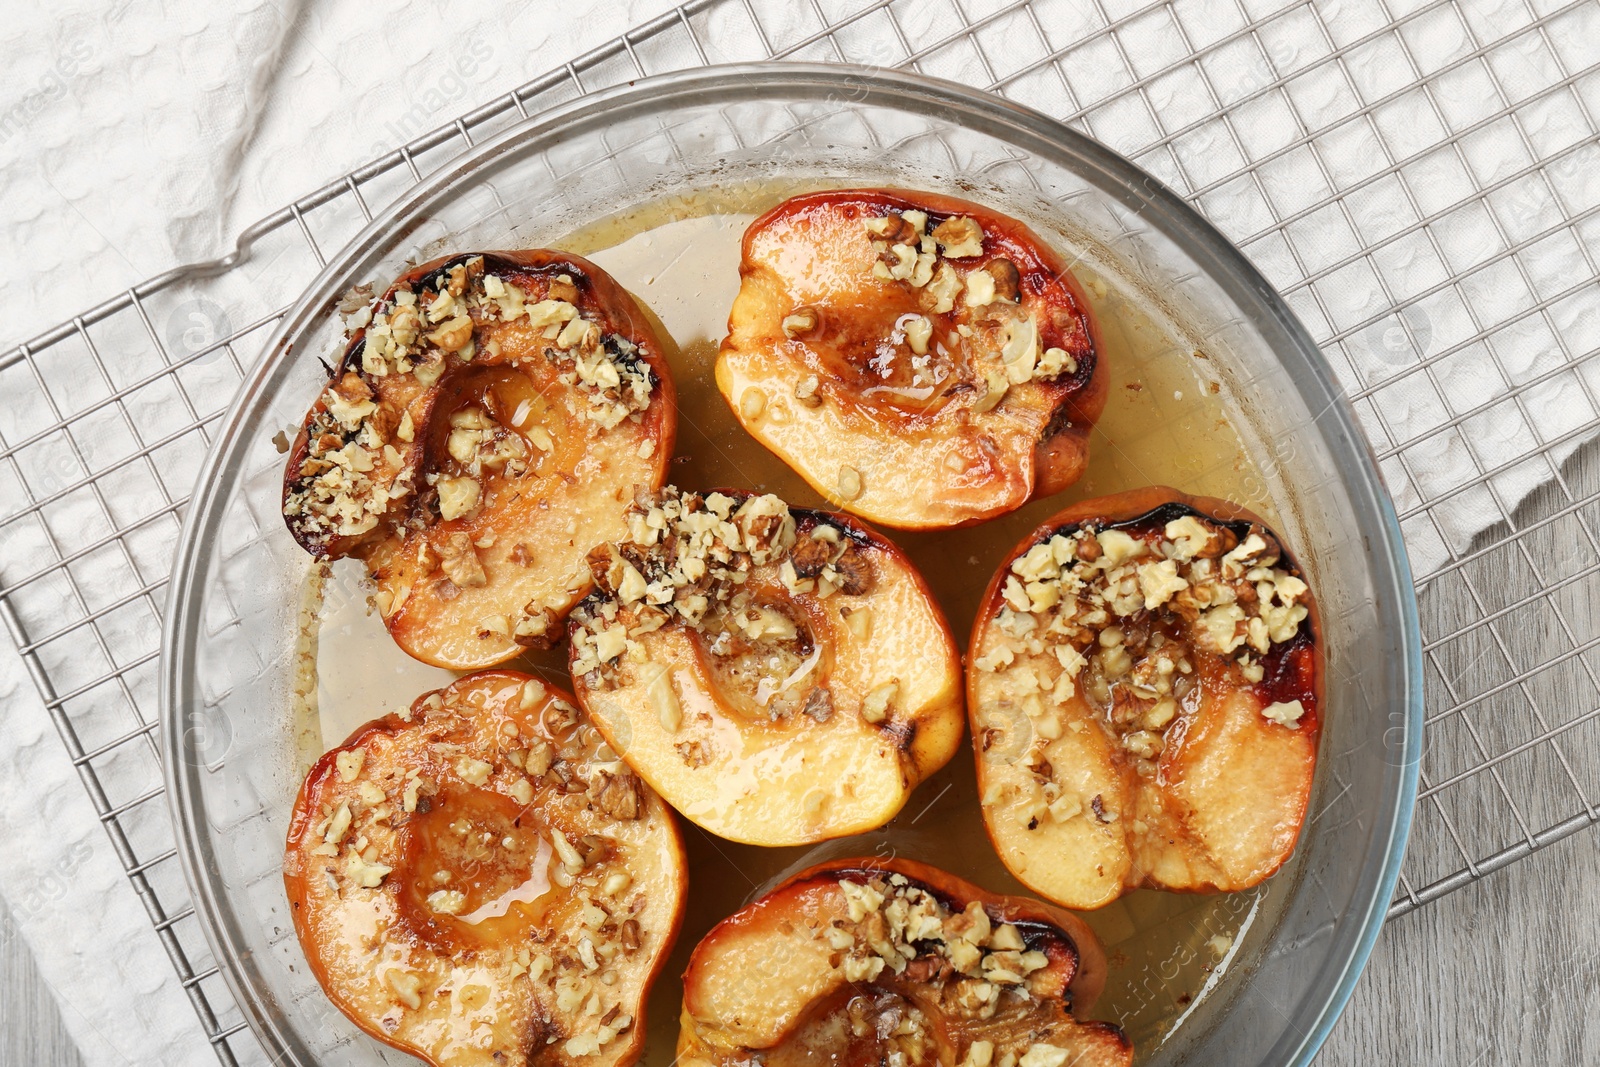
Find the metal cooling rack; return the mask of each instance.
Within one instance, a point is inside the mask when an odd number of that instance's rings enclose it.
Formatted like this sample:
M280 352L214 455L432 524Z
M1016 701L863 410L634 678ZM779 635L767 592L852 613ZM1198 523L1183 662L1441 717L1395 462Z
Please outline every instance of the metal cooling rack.
M301 286L377 209L473 141L558 102L639 76L717 62L788 58L905 67L978 85L1054 114L1150 168L1222 227L1288 295L1338 369L1382 460L1412 545L1432 544L1442 562L1421 576L1430 732L1417 824L1392 916L1403 914L1600 820L1592 798L1600 784L1600 680L1593 654L1600 650L1600 461L1584 444L1600 429L1591 365L1600 348L1600 199L1575 201L1573 174L1599 170L1600 4L1432 0L1398 11L1383 0L1340 4L1337 19L1311 0L1017 2L838 0L758 7L750 0L695 0L309 194L246 230L233 256L161 274L0 356L0 397L32 418L0 445L0 561L45 549L50 562L27 574L0 564L0 615L19 649L130 879L223 1063L258 1057L194 920L164 809L156 745L159 620L171 553L197 462L248 363ZM1380 392L1407 389L1441 412L1423 430L1399 426ZM1439 267L1420 281L1384 259L1398 245L1433 254ZM1353 315L1340 304L1354 274L1378 294L1377 310ZM1479 251L1463 263L1450 235L1466 216L1484 232ZM1442 487L1428 477L1446 445L1472 468ZM1576 390L1582 414L1548 427L1552 389ZM1552 111L1579 116L1580 138L1549 144ZM1497 524L1465 544L1455 530L1473 509ZM1444 165L1466 179L1462 195L1439 200ZM1566 247L1558 280L1545 276L1550 242ZM1463 400L1451 391L1474 366L1480 392ZM1450 335L1440 300L1459 305L1467 319ZM1391 222L1381 235L1362 229L1375 213ZM273 262L277 291L251 268ZM1262 141L1261 130L1287 123L1287 136ZM1484 143L1499 139L1497 162L1485 165ZM1547 483L1519 506L1513 497L1535 482Z

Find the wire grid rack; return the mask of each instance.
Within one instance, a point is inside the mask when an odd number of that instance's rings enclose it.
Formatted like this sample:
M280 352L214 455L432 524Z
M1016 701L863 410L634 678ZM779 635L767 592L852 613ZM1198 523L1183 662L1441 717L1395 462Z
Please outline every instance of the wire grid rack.
M194 919L165 812L155 740L160 621L171 550L199 459L249 362L304 283L374 212L464 147L546 107L640 76L711 63L786 58L909 68L976 84L1048 112L1130 156L1186 196L1262 266L1318 337L1358 409L1396 495L1409 542L1440 561L1421 574L1429 730L1416 832L1391 917L1403 914L1596 822L1600 761L1589 757L1600 712L1600 625L1590 607L1600 592L1600 463L1583 446L1600 428L1589 364L1600 350L1600 195L1586 197L1575 175L1600 171L1600 4L1423 2L1399 12L1382 0L1334 5L1302 0L1020 2L829 0L759 8L750 0L694 0L324 186L247 229L231 257L158 275L0 356L0 395L11 409L0 446L0 560L47 559L24 574L0 562L0 611L122 862L221 1061L259 1058ZM1418 429L1380 395L1429 396L1442 413ZM1396 272L1384 257L1401 245L1430 260L1433 272ZM1478 252L1463 259L1454 243L1465 217L1483 231ZM1470 466L1443 484L1430 476L1443 449ZM1581 136L1552 141L1550 116L1575 116ZM1471 358L1480 372L1465 400L1452 387ZM1347 307L1353 273L1368 287L1360 311ZM1263 117L1288 121L1286 135L1262 141ZM1546 418L1554 388L1564 389L1564 423ZM1463 513L1495 525L1463 540ZM1534 253L1560 243L1559 272ZM1440 194L1445 171L1464 179L1457 194ZM1442 299L1467 316L1453 328Z

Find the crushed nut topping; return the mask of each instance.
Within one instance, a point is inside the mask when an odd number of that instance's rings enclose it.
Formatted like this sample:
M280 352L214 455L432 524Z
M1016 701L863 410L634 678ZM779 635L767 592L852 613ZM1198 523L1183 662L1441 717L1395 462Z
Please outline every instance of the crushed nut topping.
M1304 714L1304 709L1301 701L1297 699L1289 702L1275 702L1265 707L1262 712L1263 716L1271 721L1290 728L1295 728Z
M878 254L872 272L879 280L902 282L917 290L923 315L903 315L872 365L882 377L889 378L902 344L910 367L906 385L881 385L872 388L919 402L929 399L953 374L969 378L975 387L970 404L976 413L988 412L1003 401L1010 386L1031 381L1049 381L1078 372L1078 359L1062 347L1042 347L1037 317L1021 305L1021 275L1016 263L1002 257L960 269L951 261L981 258L985 236L980 224L970 217L950 216L928 230L929 218L922 210L902 210L863 220L868 236ZM928 315L955 315L953 333L969 343L963 346L944 338ZM967 347L971 366L963 370L950 352L951 347ZM980 338L990 343L970 343Z
M391 967L385 974L385 981L405 1006L413 1010L420 1009L422 1003L420 993L422 986L422 977L398 967Z
M1052 994L1035 990L1033 975L1049 967L1051 957L1039 947L1031 947L1019 926L997 921L977 900L957 912L935 895L899 873L841 877L837 883L848 908L848 919L836 919L815 933L833 950L829 961L851 983L885 983L897 978L941 988L935 999L973 1022L989 1020ZM987 1067L1002 1063L1012 1067L1061 1067L1067 1052L1037 1039L1049 1034L1022 1029L1016 1041L998 1048L992 1040L972 1040L961 1061L964 1067ZM905 1023L905 1015L890 1011L894 1023Z
M1029 716L1036 736L1048 742L1062 733L1057 708L1078 693L1098 712L1142 776L1154 775L1167 731L1197 686L1197 653L1214 655L1236 668L1244 684L1260 684L1264 676L1263 658L1274 646L1295 640L1308 614L1306 583L1290 571L1274 535L1256 523L1242 532L1186 510L1163 524L1142 518L1113 528L1091 523L1052 534L1013 561L1002 585L1003 604L991 625L996 636L972 666L1000 676L1012 700ZM1060 820L1083 812L1082 799L1062 795L1045 764L1034 772L1042 783L1041 807ZM1262 714L1269 720L1294 729L1304 711L1299 702L1270 704Z
M379 382L389 378L413 378L420 394L435 385L446 370L479 359L478 327L524 320L540 333L542 353L519 355L512 363L541 357L559 366L558 379L583 397L582 415L607 430L646 411L657 383L635 344L619 334L607 333L578 307L579 291L568 274L552 280L546 298L532 303L517 285L485 270L483 256L472 256L433 272L419 284L404 282L376 306L346 318L353 339L359 330L359 360L348 365L324 391L307 424L307 451L285 494L284 514L303 543L323 547L332 539L359 537L375 529L393 504L424 488L417 479L423 456L411 407L379 396ZM460 518L479 506L486 472L524 473L535 460L529 448L548 453L553 447L548 430L536 426L521 434L496 423L483 410L471 407L452 413L446 450L461 472L431 479L443 519ZM498 343L490 339L483 350L499 356Z
M820 320L818 314L814 308L806 307L800 307L783 319L781 323L781 327L786 337L793 338L812 331L816 329Z
M764 391L758 387L752 386L745 389L741 397L739 407L740 413L746 421L754 421L760 418L766 407L767 398Z
M445 538L439 552L439 567L447 578L458 587L465 588L484 587L487 583L487 576L482 566L476 549L466 532L456 531Z
M525 808L533 802L535 782L550 789L549 802L627 821L646 816L646 789L569 702L551 698L543 683L529 678L511 704L526 714L538 708L539 737L508 719L495 728L463 732L462 721L482 711L476 702L447 702L450 689L429 695L392 744L440 760L446 781L434 781L419 768L401 770L362 747L337 751L327 779L340 799L311 830L312 856L328 857L316 881L331 897L344 898L353 892L397 893L396 882L418 876L397 857L406 855L400 831L410 820L441 811L439 790L449 788L450 772L470 787L504 792ZM517 820L522 840L508 827L493 828L463 815L441 830L451 844L433 853L436 857L463 856L479 879L497 864L505 865L513 880L525 878L529 857L570 895L578 918L571 928L537 932L534 943L520 941L495 948L509 980L539 984L566 1017L566 1051L572 1056L594 1055L635 1023L617 994L623 991L621 962L639 952L660 947L647 924L647 887L637 885L620 839L597 833L563 832L558 826ZM475 922L504 913L494 899L475 903L458 870L437 869L422 888L423 922ZM433 996L451 996L448 960L443 971L414 956L412 966L392 966L376 976L392 997L396 1012L417 1011ZM454 989L455 999L468 1008L488 1002L488 987L473 984ZM380 924L376 938L391 938L389 924L410 921L399 917Z
M458 890L438 890L428 894L427 903L430 909L442 914L457 915L464 909L466 902L466 897L464 893Z
M307 453L284 505L285 516L321 543L334 536L358 536L374 529L391 501L409 494L411 486L398 469L387 469L381 424L372 417L380 410L372 401L373 393L359 374L348 371L324 392L321 408L313 413L307 427L308 440Z
M639 491L625 517L627 539L595 549L588 561L598 590L572 613L572 673L596 688L609 688L623 681L644 686L664 729L676 733L683 716L669 672L647 661L638 638L674 620L690 626L704 645L714 668L736 690L750 694L750 712L776 721L804 711L815 721L824 721L835 711L831 698L812 698L819 679L812 676L822 653L787 604L757 596L745 587L754 567L776 567L778 580L789 595L865 595L875 586L874 570L859 535L821 516L806 515L799 521L784 502L772 495L735 497L716 492L703 496L669 486L657 493ZM893 691L862 714L880 722L891 714Z
M859 498L864 489L863 478L859 471L849 466L841 466L838 481L838 491L840 498L846 501L852 501Z
M899 693L899 684L897 680L892 680L876 687L868 693L862 704L862 716L869 722L877 723L887 718Z
M422 731L422 744L451 754L447 766L465 785L503 791L523 807L532 803L536 784L547 784L563 795L581 795L589 809L620 821L644 817L644 786L608 746L594 740L599 736L572 705L561 699L550 700L544 714L555 741L527 737L509 721L491 740L462 742L451 719L469 710L447 705L434 692L424 704L423 718L410 720L411 729ZM381 862L380 842L392 836L395 813L388 790L375 777L397 792L400 809L407 814L430 811L441 785L414 769L402 776L379 768L360 778L369 765L365 748L337 751L334 761L338 782L353 786L356 796L331 808L312 829L315 856L345 857L344 869L328 868L334 886L343 878L362 888L378 889L394 868ZM590 865L590 855L555 832L551 847L574 876ZM430 909L452 915L466 899L439 889L427 898ZM543 683L530 678L518 701L526 711L548 696ZM470 823L462 819L451 828L462 836L474 830Z
M339 752L336 757L336 764L341 780L345 782L353 782L359 777L365 761L365 754L364 750L357 749Z

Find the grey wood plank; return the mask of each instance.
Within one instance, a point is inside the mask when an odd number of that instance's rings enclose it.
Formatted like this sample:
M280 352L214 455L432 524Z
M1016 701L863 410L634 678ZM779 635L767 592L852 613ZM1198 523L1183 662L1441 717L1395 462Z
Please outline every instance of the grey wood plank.
M1347 1009L1317 1061L1319 1066L1402 1064L1420 1067L1483 1067L1540 1063L1570 1065L1600 1063L1600 894L1600 840L1591 833L1581 833L1387 926Z
M16 932L11 914L0 898L0 1065L22 1067L81 1067L82 1060L64 1025L54 997L41 979L29 948Z
M1318 1061L1320 1065L1416 1064L1420 1067L1542 1063L1600 1064L1600 850L1600 838L1585 830L1387 926L1356 992ZM1517 815L1535 832L1600 801L1600 734L1590 721L1497 766L1498 777L1481 772L1420 806L1407 857L1407 874L1416 885L1463 866L1443 819L1447 815L1474 860L1521 837ZM1476 618L1599 564L1600 508L1589 505L1525 537L1526 549L1505 540L1600 490L1600 448L1591 443L1563 464L1557 481L1538 490L1504 523L1481 534L1473 548L1501 544L1453 577L1430 585L1420 602L1425 639L1451 634ZM1600 634L1599 581L1591 575L1548 597L1540 597L1495 625L1441 645L1427 677L1429 712L1437 714L1462 696L1483 692ZM1423 769L1437 783L1552 728L1576 721L1600 704L1600 662L1589 652L1429 728Z

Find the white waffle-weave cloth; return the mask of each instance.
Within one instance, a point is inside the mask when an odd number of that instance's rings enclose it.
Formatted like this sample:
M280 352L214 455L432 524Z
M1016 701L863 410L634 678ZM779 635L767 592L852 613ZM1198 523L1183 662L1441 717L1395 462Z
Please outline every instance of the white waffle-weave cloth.
M1598 384L1586 357L1599 348L1600 151L1594 119L1600 109L1600 4L1470 0L1455 4L1337 0L1118 2L1096 5L1050 0L987 21L1002 0L897 6L893 28L876 12L840 36L847 57L885 63L982 23L976 40L928 51L921 70L1000 91L1074 123L1185 193L1279 285L1328 353L1384 463L1419 577L1457 557L1591 436ZM668 9L667 1L449 4L382 0L354 6L308 0L173 0L157 5L65 0L11 10L0 29L11 75L0 89L0 252L1 343L16 343L165 268L223 254L243 226L416 133L418 115L436 126ZM0 809L7 813L0 887L14 917L8 932L27 939L90 1063L203 1063L211 1056L192 1012L14 652L0 647ZM716 7L699 23L717 60L761 57L742 3ZM859 10L869 0L834 0L814 6L755 0L772 38L803 33L806 13ZM6 560L4 573L28 574L50 560Z
M668 0L570 0L556 4L326 3L248 0L169 0L161 5L67 0L52 5L17 5L0 22L0 39L15 61L0 93L0 259L14 267L0 278L4 342L14 344L168 267L223 254L240 228L419 131L455 117L669 9ZM0 934L25 938L87 1064L210 1064L216 1057L13 647L0 640L0 844L0 888L12 917ZM49 564L41 559L7 559L3 573L15 577Z

